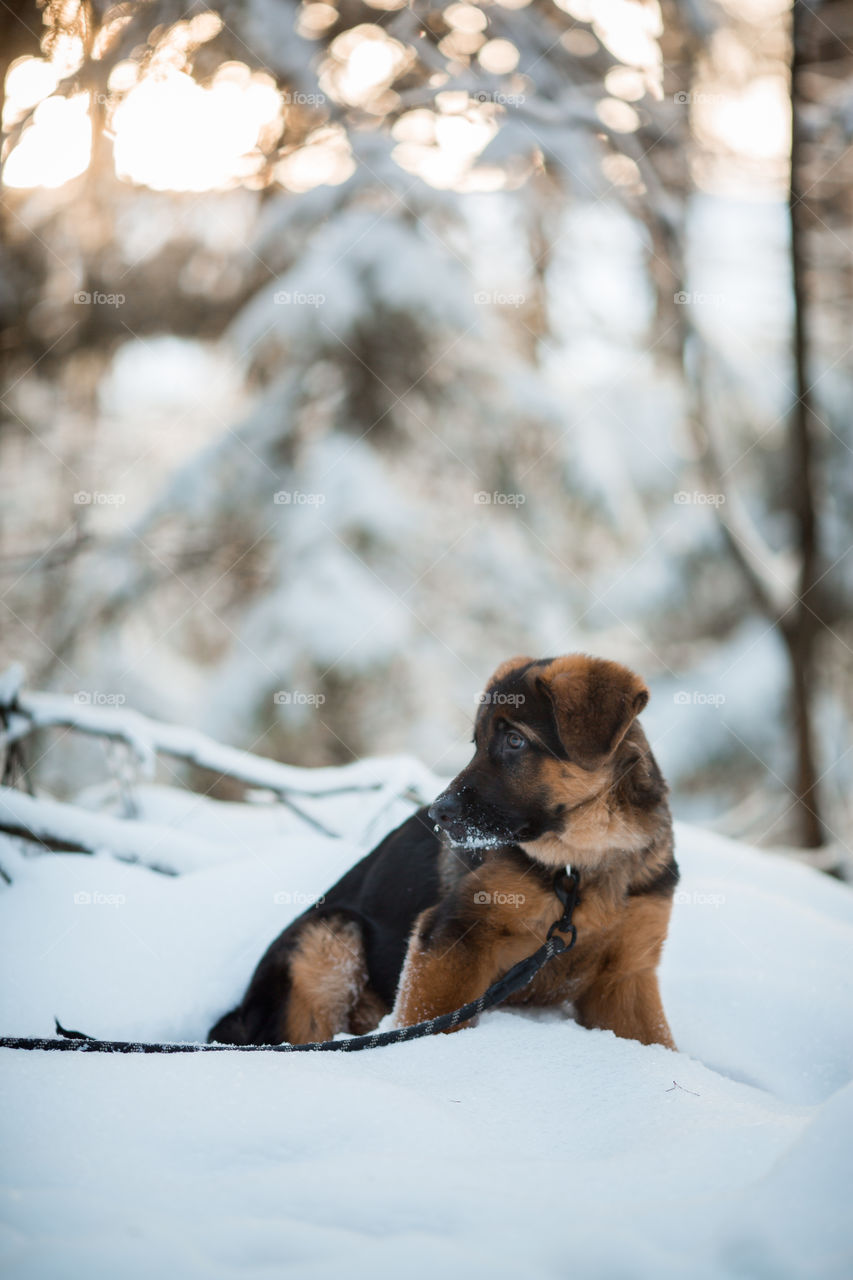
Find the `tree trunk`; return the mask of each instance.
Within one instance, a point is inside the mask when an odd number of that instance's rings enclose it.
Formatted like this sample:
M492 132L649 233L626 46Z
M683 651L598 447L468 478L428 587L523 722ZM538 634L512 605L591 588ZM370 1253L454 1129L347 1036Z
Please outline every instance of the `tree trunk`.
M815 493L814 445L817 422L814 411L809 376L805 251L808 211L805 201L807 188L804 172L801 79L807 59L809 13L804 0L794 0L792 11L791 72L791 113L792 131L788 206L790 229L790 257L794 315L793 348L796 399L791 412L790 426L791 502L801 563L797 602L782 627L791 667L792 707L796 755L794 789L797 797L796 816L799 842L808 847L818 847L826 841L820 816L819 779L814 743L815 649L820 627L815 600L810 598L818 578L819 553Z

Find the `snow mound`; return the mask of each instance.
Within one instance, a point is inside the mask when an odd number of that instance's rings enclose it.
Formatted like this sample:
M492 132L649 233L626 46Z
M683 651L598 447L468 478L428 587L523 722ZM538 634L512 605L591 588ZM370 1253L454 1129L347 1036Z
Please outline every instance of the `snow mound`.
M8 1280L80 1276L148 1280L154 1268L175 1277L362 1276L533 1278L596 1277L843 1277L853 1266L853 1227L850 1216L853 1038L849 986L853 962L853 896L847 888L786 859L680 826L677 851L683 874L662 969L664 1000L680 1053L623 1041L550 1013L494 1012L470 1030L357 1055L112 1057L0 1051L5 1104L0 1258ZM273 804L228 805L147 785L138 790L139 817L198 842L192 869L171 877L103 854L23 856L10 840L0 844L0 864L13 882L0 893L0 934L4 974L0 1026L8 1034L50 1034L54 1013L67 1025L114 1038L198 1039L240 994L266 943L365 851L367 826L352 797L328 797L312 809L343 839L325 838ZM384 813L389 826L405 815L404 807Z

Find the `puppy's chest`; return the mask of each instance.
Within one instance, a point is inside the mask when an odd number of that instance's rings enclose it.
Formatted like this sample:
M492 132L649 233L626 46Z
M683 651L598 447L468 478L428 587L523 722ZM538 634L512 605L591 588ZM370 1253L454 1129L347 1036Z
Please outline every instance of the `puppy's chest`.
M506 1003L548 1005L574 1000L609 965L611 956L618 947L618 939L624 913L606 897L593 892L582 893L572 918L577 931L575 945L568 951L555 957L542 968L529 985ZM527 936L531 945L541 944L547 932L547 925L542 931L541 926L535 932L542 938ZM560 908L558 902L551 919L559 918Z

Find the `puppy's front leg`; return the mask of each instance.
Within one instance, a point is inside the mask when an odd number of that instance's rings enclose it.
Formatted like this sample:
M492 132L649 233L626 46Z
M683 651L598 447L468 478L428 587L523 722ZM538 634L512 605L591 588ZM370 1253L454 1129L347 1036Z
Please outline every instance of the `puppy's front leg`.
M396 1027L408 1026L451 1012L481 995L498 974L492 971L490 949L477 935L483 930L482 922L476 919L464 923L455 916L449 917L441 904L424 912L416 919L399 983L392 1020Z
M585 990L577 993L574 1002L579 1021L586 1027L610 1030L620 1038L634 1039L646 1044L659 1044L671 1049L675 1048L662 1005L656 972L667 931L671 908L671 899L646 895L633 899L626 909L619 928L608 938L607 962L592 979Z
M578 1019L583 1026L612 1031L620 1038L633 1039L647 1045L658 1044L671 1049L676 1049L664 1012L656 974L652 970L603 981L575 1001Z

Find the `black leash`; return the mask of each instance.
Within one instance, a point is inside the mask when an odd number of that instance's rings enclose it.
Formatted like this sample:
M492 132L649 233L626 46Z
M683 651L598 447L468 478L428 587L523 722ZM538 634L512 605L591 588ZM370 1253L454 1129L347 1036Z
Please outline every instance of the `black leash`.
M553 957L568 952L575 945L577 930L571 919L578 901L579 873L567 869L558 872L554 880L554 890L563 906L563 914L549 929L546 941L536 952L515 964L506 974L491 985L483 995L450 1013L407 1027L337 1040L296 1044L248 1045L172 1042L146 1042L102 1040L78 1031L66 1030L56 1019L56 1030L60 1038L16 1037L0 1037L0 1048L124 1054L161 1054L211 1052L353 1052L386 1046L447 1031L499 1004L529 984L536 975ZM557 934L567 934L567 940Z

